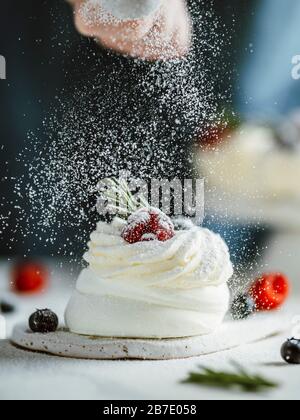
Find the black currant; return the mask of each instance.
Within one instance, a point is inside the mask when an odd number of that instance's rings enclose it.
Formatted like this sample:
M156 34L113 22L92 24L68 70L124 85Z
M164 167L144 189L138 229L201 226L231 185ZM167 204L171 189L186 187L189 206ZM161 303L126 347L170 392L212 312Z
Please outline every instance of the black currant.
M32 331L36 333L47 333L54 332L58 329L59 321L57 316L55 313L48 309L43 309L45 310L38 310L30 316L29 322L29 326Z
M246 294L238 294L234 299L231 306L231 314L233 319L236 320L240 320L248 318L251 315L255 312L256 308L254 300L248 295Z
M282 357L287 363L292 364L300 364L300 340L298 339L293 338L288 340L282 345L281 351L281 355Z
M7 302L3 301L1 301L0 304L0 313L7 314L13 313L15 311L15 307L11 304Z

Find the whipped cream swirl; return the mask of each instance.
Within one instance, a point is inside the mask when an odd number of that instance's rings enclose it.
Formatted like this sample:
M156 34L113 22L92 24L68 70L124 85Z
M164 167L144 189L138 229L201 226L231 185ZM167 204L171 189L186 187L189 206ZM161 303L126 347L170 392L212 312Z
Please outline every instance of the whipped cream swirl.
M173 238L165 242L156 240L131 244L125 241L120 235L126 223L120 219L115 219L112 224L98 223L96 231L92 233L88 252L83 256L90 265L81 272L75 290L66 310L65 319L70 331L78 334L117 337L152 338L170 338L192 336L210 333L221 324L229 307L229 291L227 283L233 272L228 249L221 237L206 229L194 227L186 231L178 231Z
M226 284L233 272L228 249L221 237L204 228L195 227L189 230L176 232L175 237L165 242L154 241L129 244L121 238L121 231L126 223L120 219L115 219L112 224L98 223L96 232L92 233L88 251L83 258L89 263L89 274L84 270L77 283L77 290L82 293L97 295L105 294L139 300L144 300L149 303L164 304L172 306L198 309L199 302L198 295L203 287L215 287Z

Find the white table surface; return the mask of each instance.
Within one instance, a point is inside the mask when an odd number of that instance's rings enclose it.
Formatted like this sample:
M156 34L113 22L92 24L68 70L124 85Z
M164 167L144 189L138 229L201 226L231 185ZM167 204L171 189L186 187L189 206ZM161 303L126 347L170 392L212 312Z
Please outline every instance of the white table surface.
M165 361L90 361L66 359L40 354L27 352L13 347L8 340L0 340L0 399L103 399L114 400L119 399L132 400L151 399L170 400L191 399L196 400L211 399L300 399L300 366L285 365L280 356L280 346L291 335L288 331L281 336L274 337L258 343L219 353L185 360ZM229 367L232 360L237 361L251 372L263 374L281 385L273 391L256 394L248 394L235 390L227 391L179 383L191 370L196 369L199 364L210 367L224 369ZM278 235L268 247L262 266L263 269L267 267L287 272L294 284L293 298L288 307L292 317L300 314L300 264L299 259L300 237L293 235ZM69 274L59 267L53 274L53 280L51 288L45 296L22 298L14 297L20 309L18 313L7 318L8 335L15 323L26 318L35 308L50 307L58 313L62 313L72 289ZM4 263L0 263L0 296L9 297L6 292L8 281L8 266Z

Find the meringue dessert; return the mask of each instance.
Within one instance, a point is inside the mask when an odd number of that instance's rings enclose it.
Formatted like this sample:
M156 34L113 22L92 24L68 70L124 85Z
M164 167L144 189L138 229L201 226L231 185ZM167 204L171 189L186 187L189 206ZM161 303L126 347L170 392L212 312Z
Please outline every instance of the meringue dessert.
M203 151L198 160L199 171L206 179L210 190L218 189L216 195L221 191L228 194L232 197L242 197L246 195L251 200L255 199L273 203L284 202L288 201L299 205L300 199L300 188L299 184L300 170L300 121L297 130L284 125L276 131L270 127L247 124L240 127L228 138L215 149Z
M116 217L110 224L99 221L96 231L92 233L88 251L83 257L89 266L81 272L74 292L66 309L65 320L70 331L77 334L101 337L128 338L177 338L209 334L221 324L229 307L229 294L228 281L234 273L227 246L221 237L204 228L193 226L189 229L175 231L172 221L158 209L143 208L138 210L126 220Z

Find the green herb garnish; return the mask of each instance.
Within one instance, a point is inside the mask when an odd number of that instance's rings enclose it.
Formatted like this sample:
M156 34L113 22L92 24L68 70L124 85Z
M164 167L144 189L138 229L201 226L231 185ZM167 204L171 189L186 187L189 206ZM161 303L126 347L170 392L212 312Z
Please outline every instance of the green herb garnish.
M241 366L235 364L237 369L236 373L228 372L217 371L207 368L200 366L201 372L191 372L186 380L182 381L184 383L228 389L235 387L238 387L247 392L259 392L266 389L271 389L275 388L279 385L266 379L259 375L251 375L244 370Z
M133 213L140 208L145 207L149 207L149 203L141 194L132 192L126 180L122 178L119 179L115 178L107 179L101 181L98 185L98 190L100 194L101 199L106 203L106 207L111 213L115 212L120 217L127 218L129 214Z

